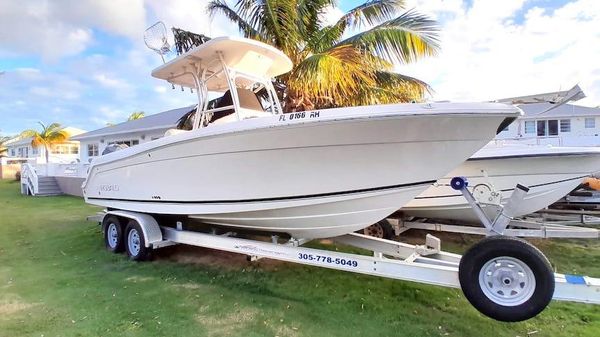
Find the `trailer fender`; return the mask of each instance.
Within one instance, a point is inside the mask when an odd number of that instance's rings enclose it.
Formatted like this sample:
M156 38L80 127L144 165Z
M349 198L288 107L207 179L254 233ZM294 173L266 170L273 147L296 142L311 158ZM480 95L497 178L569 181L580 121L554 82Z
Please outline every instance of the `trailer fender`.
M111 214L113 215L130 219L136 221L140 226L142 230L144 238L145 246L152 248L154 244L158 243L163 241L162 233L159 225L155 218L148 214L133 212L129 211L116 210L105 213L107 215Z

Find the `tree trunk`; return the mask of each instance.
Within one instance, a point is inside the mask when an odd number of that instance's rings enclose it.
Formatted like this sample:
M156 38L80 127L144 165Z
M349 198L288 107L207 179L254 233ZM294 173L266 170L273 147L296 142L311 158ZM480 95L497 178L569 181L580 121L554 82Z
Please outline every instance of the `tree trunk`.
M295 112L311 110L315 109L314 103L303 95L299 95L295 92L289 89L286 96L285 105L285 112Z
M45 150L45 155L46 163L45 168L46 166L45 172L46 170L46 176L48 176L49 164L49 146L47 145L44 146Z

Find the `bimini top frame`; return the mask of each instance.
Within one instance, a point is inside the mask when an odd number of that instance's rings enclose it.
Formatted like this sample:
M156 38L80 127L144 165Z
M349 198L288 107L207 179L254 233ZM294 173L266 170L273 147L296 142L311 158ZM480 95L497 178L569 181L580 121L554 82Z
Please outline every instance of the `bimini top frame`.
M195 89L198 97L198 110L202 114L196 114L194 121L194 129L205 126L213 113L225 110L234 109L238 120L242 119L240 112L240 100L237 89L251 90L255 93L261 90L265 89L272 114L282 113L282 109L271 81L273 77L286 73L292 69L292 62L288 57L276 48L257 41L243 38L220 37L211 40L187 52L164 64L152 71L153 77L165 80L173 85ZM208 91L223 93L228 90L231 94L232 104L208 110Z

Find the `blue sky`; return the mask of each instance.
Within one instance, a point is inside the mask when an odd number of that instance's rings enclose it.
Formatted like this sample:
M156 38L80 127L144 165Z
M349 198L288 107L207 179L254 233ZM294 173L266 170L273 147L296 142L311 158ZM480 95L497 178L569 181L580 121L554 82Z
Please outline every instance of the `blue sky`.
M213 36L238 35L236 29L221 16L211 21L203 11L208 0L123 0L105 1L81 0L76 2L64 0L0 0L0 134L15 134L26 128L35 128L38 121L46 123L54 122L89 130L125 120L131 112L141 110L149 114L194 103L194 94L171 89L168 84L150 77L150 71L161 63L159 57L143 45L143 30L159 19L165 21L168 27L174 26ZM406 9L413 8L438 20L441 27L442 50L439 55L411 65L397 65L397 71L423 79L434 87L433 99L466 100L483 100L563 89L579 83L588 95L581 105L600 106L600 64L596 60L600 52L600 2L592 0L563 1L553 0L407 0ZM364 1L341 1L327 13L327 19L333 22L345 11Z

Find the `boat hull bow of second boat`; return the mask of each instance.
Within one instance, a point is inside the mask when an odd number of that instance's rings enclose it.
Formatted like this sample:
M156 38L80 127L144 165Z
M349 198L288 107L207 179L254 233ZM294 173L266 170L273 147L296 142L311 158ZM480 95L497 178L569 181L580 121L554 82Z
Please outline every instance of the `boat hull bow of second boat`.
M460 192L453 190L450 186L450 179L455 176L465 176L469 181L469 188L480 203L490 218L494 219L500 209L494 205L506 205L517 183L529 189L523 200L512 208L514 217L521 217L547 207L566 195L583 182L584 178L600 171L600 149L592 147L562 147L519 145L501 145L490 144L479 151L468 160L402 208L402 212L405 216L456 221L463 223L480 223L475 213Z

